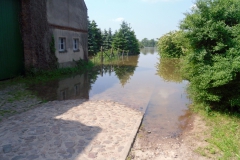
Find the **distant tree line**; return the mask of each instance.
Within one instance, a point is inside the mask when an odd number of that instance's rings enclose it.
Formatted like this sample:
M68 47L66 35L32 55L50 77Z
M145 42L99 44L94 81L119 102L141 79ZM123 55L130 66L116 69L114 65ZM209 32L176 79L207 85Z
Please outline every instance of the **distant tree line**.
M101 47L102 46L104 50L108 50L112 48L114 49L118 49L122 50L129 51L130 54L139 54L140 52L139 47L139 43L137 39L134 31L127 22L123 21L120 26L120 29L114 32L113 34L111 28L107 29L109 30L104 29L103 31L99 28L98 27L97 23L93 20L89 21L88 30L88 50L90 55L94 55L98 53L100 51Z
M146 47L155 47L157 45L157 41L153 40L155 39L150 39L150 40L146 38L144 38L144 40L143 38L141 42L140 40L140 44L141 48Z

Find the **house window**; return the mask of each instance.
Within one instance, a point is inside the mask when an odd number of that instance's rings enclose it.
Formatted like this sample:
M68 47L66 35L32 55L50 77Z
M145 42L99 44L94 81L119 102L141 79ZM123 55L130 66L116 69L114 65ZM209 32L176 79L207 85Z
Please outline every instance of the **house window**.
M73 40L73 51L79 51L79 39L75 38Z
M66 38L64 38L60 37L59 40L59 52L65 52L66 50Z
M80 83L79 83L74 86L75 90L75 96L79 95L80 93Z
M67 93L68 89L64 89L60 91L60 100L66 100L67 98Z

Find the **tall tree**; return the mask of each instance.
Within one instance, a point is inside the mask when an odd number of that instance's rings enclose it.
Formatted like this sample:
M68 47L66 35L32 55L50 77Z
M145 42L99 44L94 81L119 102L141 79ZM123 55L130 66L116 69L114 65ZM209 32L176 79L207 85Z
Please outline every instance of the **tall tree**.
M111 28L109 28L108 32L109 40L112 46L112 43L113 37Z
M113 45L116 48L118 48L122 50L128 50L132 53L135 54L139 54L139 46L138 41L136 37L135 33L127 23L128 22L123 21L121 25L119 30L114 34Z
M104 30L102 34L103 40L103 46L105 50L107 50L111 48L112 48L112 33L110 28L107 32L107 30Z
M108 33L106 29L104 29L102 33L102 38L103 44L102 45L104 49L106 49L108 45L108 39L107 41L108 37Z
M93 55L100 51L100 48L103 42L102 43L102 38L101 31L98 27L95 21L93 20L94 21L89 21L88 30L88 48L89 54L93 54Z

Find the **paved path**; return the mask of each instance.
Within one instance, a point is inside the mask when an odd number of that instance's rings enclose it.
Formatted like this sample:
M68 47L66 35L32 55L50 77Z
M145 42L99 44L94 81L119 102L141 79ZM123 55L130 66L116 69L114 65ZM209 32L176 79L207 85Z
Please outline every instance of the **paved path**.
M78 160L96 159L101 160L124 160L127 156L127 155L142 119L143 115L142 113L115 102L107 101L98 101L71 100L67 101L56 101L45 103L34 109L28 111L8 118L0 122L0 160L63 160L61 159Z

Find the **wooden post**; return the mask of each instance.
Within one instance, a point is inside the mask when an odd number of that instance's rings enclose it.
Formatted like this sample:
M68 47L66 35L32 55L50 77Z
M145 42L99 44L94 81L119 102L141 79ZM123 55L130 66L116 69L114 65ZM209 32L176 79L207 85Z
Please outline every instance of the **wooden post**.
M113 57L114 56L113 52L113 48L111 48L111 56Z

